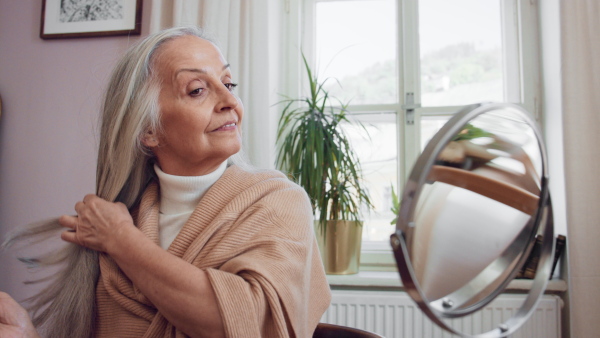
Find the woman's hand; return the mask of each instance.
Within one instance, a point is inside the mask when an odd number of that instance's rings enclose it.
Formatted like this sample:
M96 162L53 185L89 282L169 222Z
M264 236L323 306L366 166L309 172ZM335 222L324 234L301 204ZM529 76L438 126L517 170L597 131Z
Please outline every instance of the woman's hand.
M70 229L61 234L61 238L66 241L73 243L101 252L108 252L113 239L118 236L123 227L133 227L133 220L127 208L123 203L117 202L118 203L109 202L95 195L91 194L86 196L83 200L75 205L76 216L63 215L58 219L61 225Z
M39 336L32 323L26 310L17 303L14 299L4 292L0 292L0 337L13 338L19 337L20 338L37 338Z

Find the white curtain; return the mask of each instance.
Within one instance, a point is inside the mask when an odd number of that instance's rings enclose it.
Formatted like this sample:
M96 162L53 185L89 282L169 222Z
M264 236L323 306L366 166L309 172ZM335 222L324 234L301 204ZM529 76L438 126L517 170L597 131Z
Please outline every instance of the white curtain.
M566 183L568 231L567 244L569 258L569 288L571 327L571 337L597 337L600 333L600 322L597 317L600 312L600 265L597 260L600 255L600 96L600 0L562 0L560 8L561 14L562 101L563 112L564 148Z
M277 107L272 106L280 99L279 94L278 76L280 47L279 41L281 1L261 0L152 0L152 13L150 21L150 29L151 33L170 27L184 25L197 25L203 28L211 39L217 43L231 67L234 79L239 84L238 93L245 107L245 114L242 128L244 148L252 164L262 168L274 168L276 126L278 116Z

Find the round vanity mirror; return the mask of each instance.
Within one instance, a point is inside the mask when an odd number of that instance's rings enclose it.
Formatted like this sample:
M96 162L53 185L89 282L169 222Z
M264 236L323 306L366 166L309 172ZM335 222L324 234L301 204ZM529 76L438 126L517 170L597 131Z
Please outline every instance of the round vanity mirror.
M504 104L474 104L456 113L430 141L417 161L403 191L396 231L390 238L401 278L406 291L430 319L446 330L463 336L486 337L504 337L514 332L524 323L545 289L550 273L554 239L551 206L548 190L546 156L540 133L528 113L519 106ZM488 332L465 332L453 327L451 319L472 314L490 302L508 286L529 255L539 234L544 238L536 274L529 293L520 309L509 319Z

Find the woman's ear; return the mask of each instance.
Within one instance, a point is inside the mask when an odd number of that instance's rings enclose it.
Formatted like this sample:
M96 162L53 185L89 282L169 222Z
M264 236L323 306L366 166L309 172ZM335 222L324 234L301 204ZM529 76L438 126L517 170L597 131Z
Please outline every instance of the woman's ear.
M149 148L153 148L158 146L159 144L158 138L157 138L155 133L153 131L149 130L144 133L142 140L142 144L147 147Z

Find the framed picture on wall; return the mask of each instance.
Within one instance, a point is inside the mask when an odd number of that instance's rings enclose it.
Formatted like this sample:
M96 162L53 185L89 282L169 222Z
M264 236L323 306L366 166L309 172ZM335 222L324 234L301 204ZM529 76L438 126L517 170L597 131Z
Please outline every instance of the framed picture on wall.
M46 39L125 35L139 35L141 31L141 22L142 0L42 0L42 11L40 37Z

